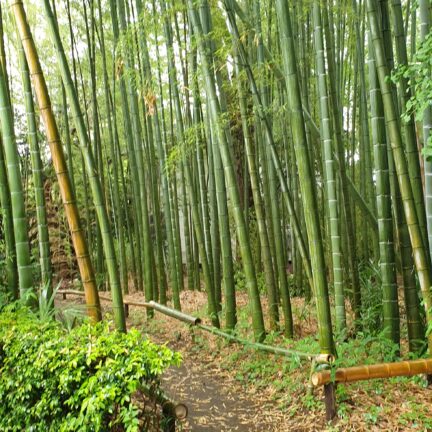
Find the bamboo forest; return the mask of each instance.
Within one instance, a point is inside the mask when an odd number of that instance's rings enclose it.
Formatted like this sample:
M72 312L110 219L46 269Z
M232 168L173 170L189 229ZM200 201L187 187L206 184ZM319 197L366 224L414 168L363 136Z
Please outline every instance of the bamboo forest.
M432 419L432 0L0 0L0 431L62 432L209 431L219 432L350 431L431 431Z

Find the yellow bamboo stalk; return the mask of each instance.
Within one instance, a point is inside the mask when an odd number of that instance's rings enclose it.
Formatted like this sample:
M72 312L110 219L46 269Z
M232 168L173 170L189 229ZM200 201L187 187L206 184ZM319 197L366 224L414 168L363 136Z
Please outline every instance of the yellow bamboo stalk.
M46 129L46 133L53 163L59 184L63 204L69 227L83 285L88 315L95 321L101 321L100 302L93 268L90 257L86 240L81 226L79 214L69 176L60 136L51 103L46 82L41 67L36 48L28 23L22 0L10 0L10 7L14 16L19 35L27 60L41 116Z
M396 362L392 363L385 363L344 368L337 369L334 377L334 381L340 383L383 378L388 378L402 376L412 376L422 374L432 374L432 358L416 360ZM324 370L326 371L317 372L313 374L311 379L314 386L318 386L327 384L333 381L330 370Z

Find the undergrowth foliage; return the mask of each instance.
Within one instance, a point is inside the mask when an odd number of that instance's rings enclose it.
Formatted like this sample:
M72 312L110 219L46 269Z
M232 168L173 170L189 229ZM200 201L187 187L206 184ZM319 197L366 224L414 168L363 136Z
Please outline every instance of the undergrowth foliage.
M149 425L155 425L156 412L143 409L149 404L147 394L157 392L159 387L158 378L168 366L180 364L180 355L163 346L158 346L145 339L137 330L132 330L127 334L112 331L107 323L100 323L96 325L84 324L67 332L60 324L53 321L41 322L24 307L6 307L0 314L0 431L105 431L109 430L122 431L154 430Z

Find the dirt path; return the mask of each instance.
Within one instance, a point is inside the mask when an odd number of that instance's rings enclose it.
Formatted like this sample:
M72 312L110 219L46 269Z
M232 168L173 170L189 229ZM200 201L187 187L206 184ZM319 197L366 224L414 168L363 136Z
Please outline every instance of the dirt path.
M252 400L237 383L224 374L210 363L206 363L198 354L188 352L183 342L168 343L169 348L182 352L183 362L179 368L171 368L163 375L162 386L165 391L172 399L185 404L189 411L188 420L183 430L197 432L221 432L236 431L240 432L281 431L278 425L275 425L275 414L262 409L262 401ZM162 343L159 337L153 337L155 342Z
M236 431L240 432L255 431L267 431L274 430L270 421L260 415L259 406L253 402L230 390L208 370L195 366L186 360L181 367L176 369L171 369L164 375L162 387L171 398L185 403L189 410L187 430L201 432L217 432Z
M181 353L183 360L181 366L177 368L173 367L167 370L162 377L162 387L167 395L174 401L184 403L188 409L188 416L181 429L184 432L278 432L297 429L286 428L282 426L283 422L281 413L271 400L267 400L259 394L248 394L240 383L233 378L231 374L224 371L207 358L205 351L197 349L192 334L185 325L171 318L158 314L158 319L153 321L153 326L147 326L144 311L134 308L127 321L128 327L142 328L151 340L159 344L165 344L170 348ZM82 297L68 296L67 302L59 298L55 301L57 306L73 303L83 303ZM103 309L107 305L107 301L101 301ZM136 296L127 296L131 299Z

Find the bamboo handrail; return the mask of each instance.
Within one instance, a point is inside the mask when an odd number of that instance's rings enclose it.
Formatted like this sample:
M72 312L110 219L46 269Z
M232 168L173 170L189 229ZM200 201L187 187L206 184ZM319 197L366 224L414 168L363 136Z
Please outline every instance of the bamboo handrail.
M315 354L302 352L290 349L281 348L254 342L239 338L234 335L220 330L214 327L213 327L200 324L196 326L205 331L209 332L218 336L220 336L256 350L260 350L262 351L269 352L276 355L291 356L298 356L299 358L303 358L311 360L316 359L320 359L320 362L328 362L333 360L333 356L329 354L324 356Z
M385 363L370 365L366 365L337 369L333 377L331 370L326 370L314 373L311 378L312 384L316 386L324 385L333 382L339 383L373 379L397 377L400 376L412 376L422 374L432 374L432 358L430 359L423 359L390 363Z
M163 314L179 320L203 330L256 350L268 352L276 355L291 356L296 356L300 358L307 359L316 363L329 363L335 360L331 354L317 354L302 352L294 350L257 343L242 339L233 334L225 332L214 327L201 324L201 319L198 317L194 317L160 304L153 301L147 302L139 302L131 300L123 299L125 307L133 306L149 308L153 309ZM56 292L64 296L71 295L83 296L84 292L73 290L60 290ZM100 300L111 301L110 298L100 295Z
M147 302L142 302L131 300L123 299L123 303L126 308L130 306L143 307L150 309L153 309L163 314L179 320L184 322L188 324L197 325L201 323L201 318L191 316L186 314L153 301ZM59 290L58 294L63 294L64 300L66 295L73 295L82 296L85 294L81 291L73 290ZM111 301L113 300L109 297L99 294L99 298L105 301Z
M84 296L84 292L83 291L73 290L58 290L57 293L59 294L63 294L63 298L66 299L66 295L74 295L82 297ZM113 300L111 298L99 293L99 299L102 300L109 301Z

